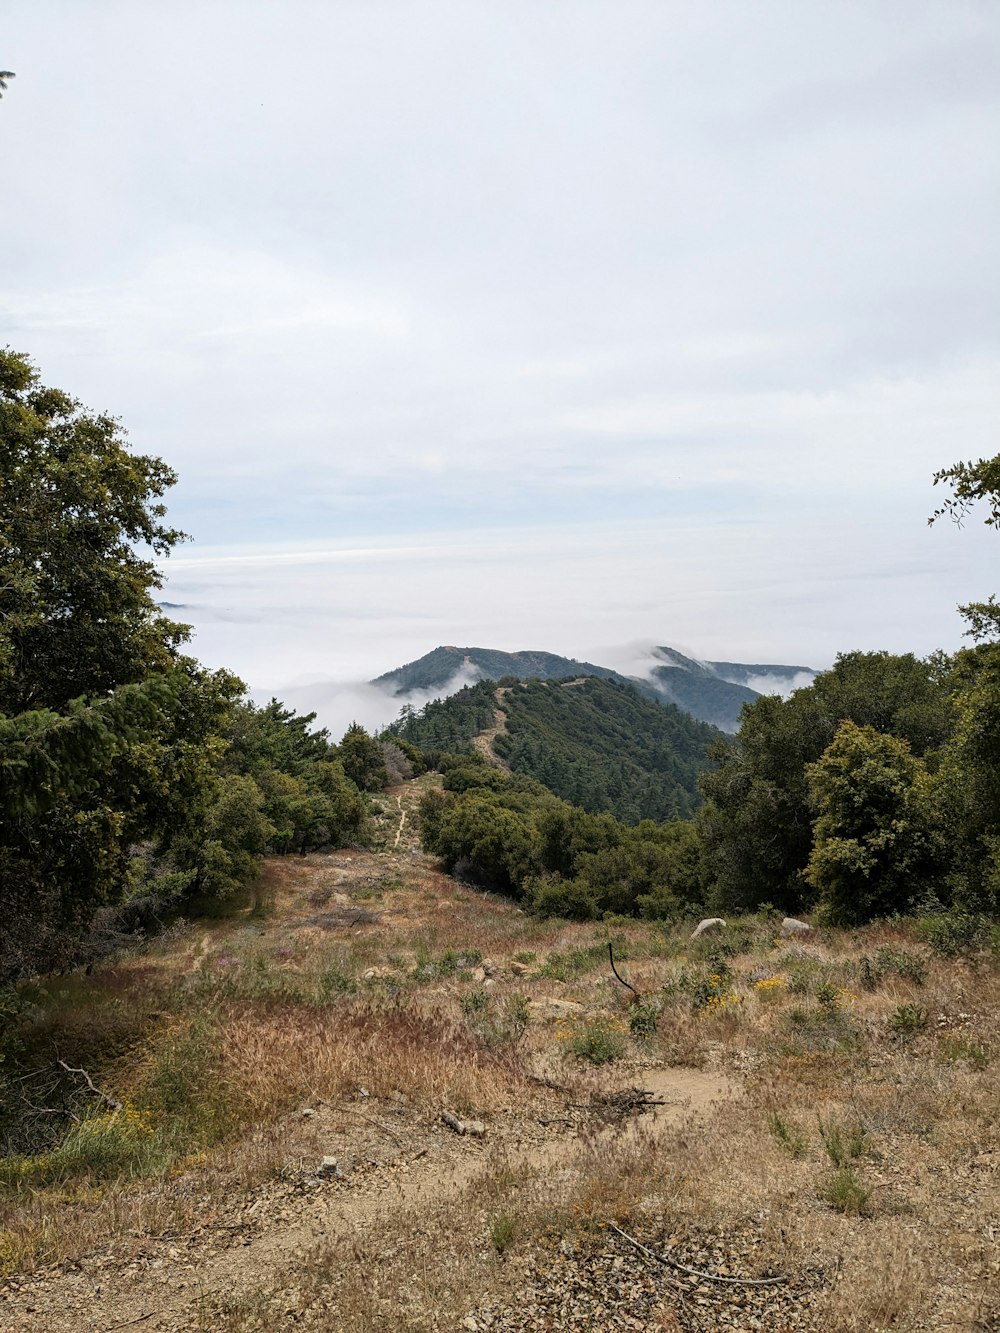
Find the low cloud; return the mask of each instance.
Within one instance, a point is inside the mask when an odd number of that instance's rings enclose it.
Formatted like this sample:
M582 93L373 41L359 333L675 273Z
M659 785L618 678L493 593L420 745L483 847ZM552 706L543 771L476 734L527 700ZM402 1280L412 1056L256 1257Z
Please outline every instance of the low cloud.
M380 730L399 717L402 709L408 705L419 710L433 700L448 697L467 685L474 684L481 674L474 668L462 667L442 685L434 688L397 694L390 688L363 681L340 681L327 678L288 684L272 690L253 690L251 694L255 702L262 705L274 696L299 713L316 712L318 725L328 728L334 741L339 741L349 726L356 722L372 733Z

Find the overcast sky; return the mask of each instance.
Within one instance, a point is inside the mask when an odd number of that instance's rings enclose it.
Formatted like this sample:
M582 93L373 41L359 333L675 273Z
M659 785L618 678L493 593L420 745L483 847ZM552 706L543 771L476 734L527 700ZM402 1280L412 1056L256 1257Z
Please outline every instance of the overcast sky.
M167 596L197 625L196 651L266 690L313 678L368 678L443 643L558 650L614 663L640 641L674 644L705 657L827 665L842 648L954 649L963 630L954 605L994 591L1000 538L981 524L927 526L936 468L996 452L999 399L1000 6L993 0L564 0L187 0L9 0L0 19L0 66L17 72L0 105L0 340L32 355L46 380L122 417L136 447L165 457L180 473L170 517L194 537L170 559Z

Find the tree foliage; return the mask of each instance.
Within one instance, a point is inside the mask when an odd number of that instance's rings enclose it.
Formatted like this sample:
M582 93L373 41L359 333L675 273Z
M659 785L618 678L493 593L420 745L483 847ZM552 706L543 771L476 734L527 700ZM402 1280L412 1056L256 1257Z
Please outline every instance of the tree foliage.
M923 661L911 655L854 652L839 656L833 668L785 700L767 695L746 708L738 735L718 751L718 766L701 780L707 803L698 818L713 876L712 903L720 910L751 910L765 901L789 911L799 910L813 902L816 887L804 876L813 846L814 809L806 770L822 756L845 720L906 741L915 755L927 758L931 767L953 728L953 716L947 673L938 659Z
M162 616L153 597L161 578L153 557L166 555L182 535L167 525L162 497L175 478L163 461L131 452L116 420L87 412L68 395L42 386L28 359L6 350L0 356L0 901L8 928L0 939L0 980L72 958L91 919L100 907L151 897L170 902L185 893L229 894L252 879L264 850L301 850L364 836L368 803L344 770L326 733L274 702L260 710L241 700L243 685L228 672L209 672L180 651L188 630Z
M451 791L427 793L421 807L422 842L425 849L439 855L449 870L485 888L521 899L543 914L592 919L608 913L670 918L700 907L703 888L701 850L697 833L692 824L674 820L662 825L647 820L631 828L607 814L591 814L560 799L535 780L507 775L485 765L466 762L450 767L444 779Z
M87 412L67 394L40 386L38 375L24 357L0 351L0 711L10 714L38 708L60 708L79 696L102 694L174 666L187 629L162 617L151 594L162 582L152 556L167 554L183 535L165 524L162 497L176 477L160 459L132 453L116 420Z
M935 891L944 863L944 846L931 775L906 741L845 720L819 760L805 769L815 816L813 849L804 876L818 893L822 915L833 924L850 925L909 910L917 900Z

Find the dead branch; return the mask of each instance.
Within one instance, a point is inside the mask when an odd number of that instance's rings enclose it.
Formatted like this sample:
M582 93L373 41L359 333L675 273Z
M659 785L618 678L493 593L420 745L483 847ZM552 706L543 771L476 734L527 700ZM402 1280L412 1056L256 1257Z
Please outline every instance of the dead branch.
M650 1250L613 1223L608 1222L608 1228L620 1235L646 1255L658 1262L701 1279L733 1285L759 1286L780 1284L793 1280L789 1274L759 1279L731 1277L714 1274L688 1266L666 1256L660 1255Z
M380 1129L392 1139L401 1149L406 1147L405 1142L389 1127L373 1117L367 1115L350 1107L343 1108L343 1110L348 1114L355 1116Z
M610 966L614 975L620 983L638 997L639 993L629 982L625 981L618 972L615 963L613 955L613 945L610 940L608 943Z
M122 1102L102 1090L96 1086L88 1072L84 1068L71 1067L60 1059L58 1063L63 1069L70 1073L77 1074L83 1077L89 1089L92 1093L110 1106L113 1110L121 1110L123 1106Z

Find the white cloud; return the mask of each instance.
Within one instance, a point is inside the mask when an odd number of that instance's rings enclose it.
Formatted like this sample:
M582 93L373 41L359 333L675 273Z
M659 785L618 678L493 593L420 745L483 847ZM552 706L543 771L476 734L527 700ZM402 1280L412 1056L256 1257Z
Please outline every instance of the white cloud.
M454 639L585 654L589 640L690 642L702 656L828 661L838 647L884 643L923 650L958 638L952 604L989 591L995 557L982 533L925 530L935 469L996 449L998 254L995 240L998 10L966 0L928 0L900 15L897 3L575 0L481 6L438 0L393 4L182 0L168 9L116 0L39 0L4 19L5 62L20 74L0 109L5 175L19 186L0 223L7 278L0 304L0 339L36 357L46 380L122 417L138 448L163 455L182 474L170 516L200 540L170 566L197 611L199 649L267 686L315 673L355 680Z

